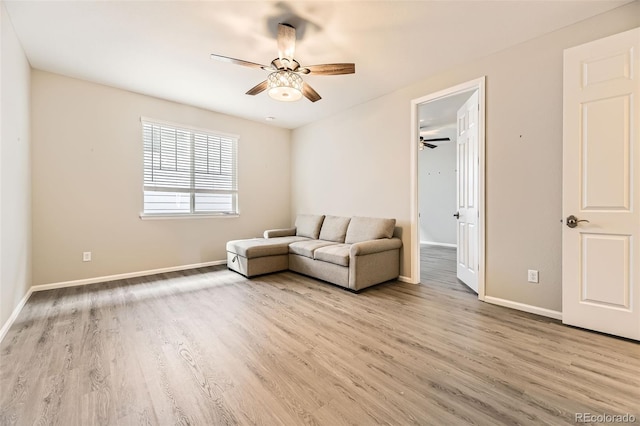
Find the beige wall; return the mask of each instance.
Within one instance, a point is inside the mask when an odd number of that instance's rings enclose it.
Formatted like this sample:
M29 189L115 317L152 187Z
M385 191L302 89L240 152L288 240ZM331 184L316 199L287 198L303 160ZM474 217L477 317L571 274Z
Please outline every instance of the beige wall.
M410 182L410 101L469 80L487 75L486 186L486 295L557 311L561 311L561 257L562 65L563 49L632 28L640 25L640 1L628 5L480 60L467 63L337 115L295 130L292 139L292 213L301 212L395 217L403 228L404 249L401 275L410 276ZM534 285L526 283L527 269L539 269L541 283Z
M4 325L31 285L31 206L29 105L30 97L30 67L15 33L3 3L0 7L1 44L0 49L0 212L0 328Z
M32 76L33 206L33 281L35 285L149 270L225 259L225 242L229 239L260 236L265 228L287 226L290 221L290 131L217 113L41 71L34 70ZM240 218L224 218L164 220L141 220L138 216L142 207L142 165L141 116L239 135L239 186ZM92 251L93 261L82 262L82 251Z

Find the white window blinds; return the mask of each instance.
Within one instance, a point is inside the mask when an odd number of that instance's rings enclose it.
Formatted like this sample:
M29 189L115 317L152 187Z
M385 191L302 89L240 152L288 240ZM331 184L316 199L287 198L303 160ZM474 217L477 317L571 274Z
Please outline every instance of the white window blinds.
M237 137L171 125L143 119L144 171L144 213L164 215L171 214L237 214L238 193L237 188Z

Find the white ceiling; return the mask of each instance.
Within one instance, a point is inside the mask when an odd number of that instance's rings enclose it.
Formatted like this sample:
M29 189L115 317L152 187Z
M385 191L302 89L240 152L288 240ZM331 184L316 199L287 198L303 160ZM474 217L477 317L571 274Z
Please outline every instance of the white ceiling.
M418 106L419 131L419 135L427 139L440 138L450 138L452 143L457 140L457 112L468 99L475 90L471 90L464 92L455 94L431 101L423 103ZM430 144L439 145L449 143L443 141L439 142L431 141Z
M624 4L630 0L516 1L324 1L320 2L230 1L56 1L3 1L32 67L263 122L268 115L276 118L271 124L287 128L295 128L388 93L461 63L490 54ZM356 62L356 74L339 76L304 76L305 80L324 98L314 104L305 99L291 104L275 101L263 93L254 97L243 94L266 77L268 72L210 60L210 52L267 65L278 55L275 37L277 22L288 22L299 27L295 58L303 65L343 62Z
M456 124L457 118L457 112L468 99L476 89L455 94L431 101L423 103L418 106L418 117L420 130L425 131L447 125Z

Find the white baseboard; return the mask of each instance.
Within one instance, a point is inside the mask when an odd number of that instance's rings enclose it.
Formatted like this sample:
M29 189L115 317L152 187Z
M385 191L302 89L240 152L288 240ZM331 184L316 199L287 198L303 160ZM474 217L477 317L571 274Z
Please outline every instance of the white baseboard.
M1 342L23 308L32 293L39 291L92 284L117 280L164 273L198 268L226 264L226 259L195 264L185 265L134 272L69 281L32 286L15 308L11 315L0 330L0 342Z
M105 276L84 279L62 282L46 284L31 287L34 292L39 291L92 284L112 281L116 280L132 278L170 272L185 270L211 266L226 264L227 260L220 260L216 261L206 262L195 264L185 265L141 271Z
M30 288L23 297L15 308L10 316L0 330L0 344L11 327L21 311L32 293L32 288Z
M413 280L409 277L404 276L400 276L396 279L399 281L412 284L419 284Z
M539 315L551 318L558 320L562 320L562 312L547 309L517 302L494 297L485 295L484 300L485 302L522 311Z
M420 244L423 245L428 245L439 246L448 247L457 248L457 244L446 243L427 241L420 241Z

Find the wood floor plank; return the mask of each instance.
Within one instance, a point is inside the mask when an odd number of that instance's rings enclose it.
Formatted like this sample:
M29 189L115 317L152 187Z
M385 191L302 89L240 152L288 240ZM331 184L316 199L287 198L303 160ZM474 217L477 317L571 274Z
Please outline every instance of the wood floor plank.
M575 424L575 413L633 414L640 423L640 345L636 342L569 327L551 319L479 302L477 296L455 278L455 249L424 246L421 251L422 286L393 282L373 287L357 294L289 271L248 279L219 266L36 293L32 295L0 346L0 425L54 424L69 425L156 425L160 424L325 425L415 424L420 425L467 424L487 425L538 424Z

